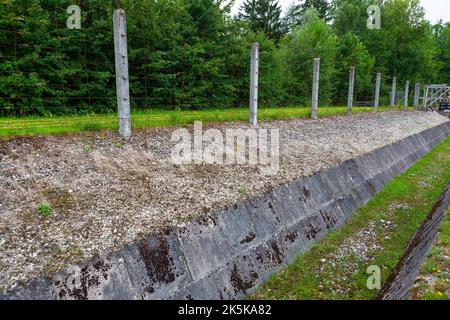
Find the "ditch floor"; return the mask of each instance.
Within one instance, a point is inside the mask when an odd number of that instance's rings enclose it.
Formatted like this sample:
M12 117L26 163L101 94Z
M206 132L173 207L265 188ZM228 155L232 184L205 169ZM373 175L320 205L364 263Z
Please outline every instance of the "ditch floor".
M215 213L255 196L337 164L448 121L437 113L407 112L398 111L374 114L361 114L350 117L335 117L316 120L291 120L262 122L255 129L280 129L280 167L277 175L265 176L258 165L173 165L171 155L175 142L170 141L175 128L147 129L136 131L130 140L124 141L117 134L109 132L75 134L62 136L20 137L0 140L0 293L21 285L34 277L50 274L76 263L120 248L138 238L163 228L181 226L198 216ZM251 128L242 123L204 125L204 131L208 128L224 129ZM48 215L42 214L46 207Z

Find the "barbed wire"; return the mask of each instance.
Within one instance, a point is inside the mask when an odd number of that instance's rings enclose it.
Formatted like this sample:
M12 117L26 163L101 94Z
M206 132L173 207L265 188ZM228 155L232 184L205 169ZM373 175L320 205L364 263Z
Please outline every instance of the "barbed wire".
M49 37L41 41L29 38L34 34L29 30L22 30L23 24L16 22L8 24L0 18L0 33L8 36L0 39L0 79L8 83L9 88L1 87L0 106L1 127L11 123L3 120L5 116L18 117L60 115L68 116L93 112L102 113L115 112L116 93L114 57L113 26L112 19L113 9L93 5L90 0L80 6L97 9L102 13L97 19L93 16L84 16L81 30L68 30L63 18L67 18L66 7L55 2L53 16L48 18L50 27L41 31ZM153 64L151 54L156 52L170 54L162 48L155 48L152 40L145 31L145 25L138 18L128 31L128 49L130 92L131 106L133 110L151 112L152 109L175 110L216 108L220 109L235 108L236 114L245 115L249 101L249 56L242 60L244 64L231 73L224 73L220 69L189 74L191 68L196 67L196 62L206 58L198 55L195 62L177 56L176 67ZM264 74L260 75L259 108L300 105L308 106L310 97L294 97L294 93L288 92L287 97L279 97L272 93L271 84L264 81ZM373 101L373 89L369 93L365 92L359 97L355 95L355 99L365 99ZM336 100L346 101L347 92L335 92ZM227 111L211 111L210 115L222 116ZM80 121L100 121L101 116L93 116L87 120ZM175 52L169 52L173 55L184 51L184 47L177 47ZM388 79L383 78L382 91L388 87ZM148 120L164 118L164 116L156 116L146 115ZM320 109L332 109L330 105L322 105ZM192 117L182 111L180 117ZM217 83L221 80L229 81L225 83ZM232 84L234 89L226 88ZM70 41L78 42L72 45ZM42 120L43 124L50 123ZM106 39L99 39L100 35Z

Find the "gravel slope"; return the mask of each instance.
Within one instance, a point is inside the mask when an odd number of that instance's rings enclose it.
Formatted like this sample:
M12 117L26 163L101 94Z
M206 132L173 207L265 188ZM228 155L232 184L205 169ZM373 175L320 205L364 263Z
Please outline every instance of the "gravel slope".
M191 165L175 166L171 163L170 156L173 144L170 140L174 128L140 130L128 143L123 141L113 133L97 133L0 140L0 293L39 275L54 272L69 265L115 249L161 227L184 224L196 216L216 211L240 202L247 198L308 175L330 166L373 150L449 120L435 113L409 112L388 112L376 114L361 114L351 117L336 117L313 121L306 120L273 121L261 123L257 128L280 128L280 170L276 176L263 176L255 165ZM50 203L54 210L53 216L45 218L37 214L36 207L41 203ZM218 129L248 127L239 122L211 126Z

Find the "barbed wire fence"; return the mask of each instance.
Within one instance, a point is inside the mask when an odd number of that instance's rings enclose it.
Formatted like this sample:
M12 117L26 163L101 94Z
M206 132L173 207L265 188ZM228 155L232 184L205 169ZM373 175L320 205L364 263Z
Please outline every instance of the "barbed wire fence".
M199 67L197 61L209 61L208 52L192 55L196 48L189 43L171 50L156 48L146 31L146 24L151 21L132 16L141 8L127 12L116 9L107 1L95 6L93 0L74 5L69 1L48 1L32 15L25 19L11 8L0 21L0 75L1 79L0 114L2 118L0 129L14 131L18 133L30 123L37 127L46 128L51 118L56 118L61 127L82 126L82 130L114 129L122 123L129 129L119 131L123 137L130 136L132 127L156 125L162 118L161 113L151 111L167 110L175 125L181 116L187 121L202 120L196 110L209 110L209 115L220 120L224 113L221 109L231 109L237 120L249 119L252 112L257 118L258 108L304 105L305 114L314 113L311 109L316 108L318 113L335 108L320 101L320 68L317 72L316 97L312 91L310 97L290 96L286 98L277 97L264 76L264 60L269 58L263 47L258 49L258 56L250 55L252 44L248 44L248 51L235 53L244 57L241 64L231 73L222 72L220 62L196 73L202 75L194 78L189 71ZM343 113L357 112L359 108L373 109L376 98L375 90L358 90L358 68L352 87L353 94L349 94L350 84L335 93L343 101L347 100L348 109L342 109ZM379 106L389 106L392 89L392 77L383 74L380 86ZM397 108L404 105L404 84L407 79L399 79L394 97L394 104ZM130 16L134 22L125 28L125 24L114 26L113 17L122 13L123 21ZM411 82L409 93L417 96L417 86ZM130 115L130 110L142 115L137 122ZM176 67L170 62L175 55L179 63ZM126 63L126 68L118 68L118 63ZM127 39L117 46L117 40L122 38ZM376 74L372 82L375 89ZM154 61L164 61L160 65Z
M59 117L62 124L72 115L86 115L82 120L86 129L99 128L99 119L90 119L89 114L106 114L115 112L115 104L114 65L110 63L114 53L111 29L112 25L110 12L104 7L90 7L91 12L95 11L95 15L82 15L86 5L80 4L79 12L71 11L69 2L60 1L41 3L43 8L31 7L27 10L34 11L29 16L23 17L14 9L22 9L17 6L4 6L9 9L0 21L0 76L2 81L0 101L0 116L11 117L15 119L35 117ZM45 119L34 119L35 126L48 124ZM73 16L74 24L70 17L79 13L79 18ZM78 21L83 21L83 26L78 25Z

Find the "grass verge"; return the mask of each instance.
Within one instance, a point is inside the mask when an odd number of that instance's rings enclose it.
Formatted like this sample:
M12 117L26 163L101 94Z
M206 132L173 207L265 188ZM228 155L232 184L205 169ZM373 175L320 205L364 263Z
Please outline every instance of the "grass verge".
M0 118L0 136L31 135L59 134L86 131L116 130L118 126L117 114L110 114L108 115L66 116L36 117L30 117L16 118L12 117L4 118ZM196 121L211 122L244 121L248 121L248 109L229 109L215 109L191 111L155 110L139 111L133 112L131 117L133 128L157 127L187 125ZM277 120L297 118L309 118L311 109L303 107L283 107L281 108L261 108L258 112L258 120ZM318 111L318 117L327 117L347 114L347 107L320 107ZM373 111L373 108L367 107L354 108L354 113L368 112ZM389 107L382 107L379 111L388 111Z
M439 235L430 251L419 276L416 285L413 290L413 299L432 300L450 300L450 209L449 209L443 223L440 227L439 231Z
M426 217L438 197L450 179L450 138L447 138L408 170L394 179L366 205L359 209L351 219L340 229L331 233L279 274L273 276L249 298L256 299L372 299L378 290L368 289L367 280L370 275L365 272L371 264L381 267L381 279L383 283L402 255L410 238ZM447 223L443 228L448 228Z

